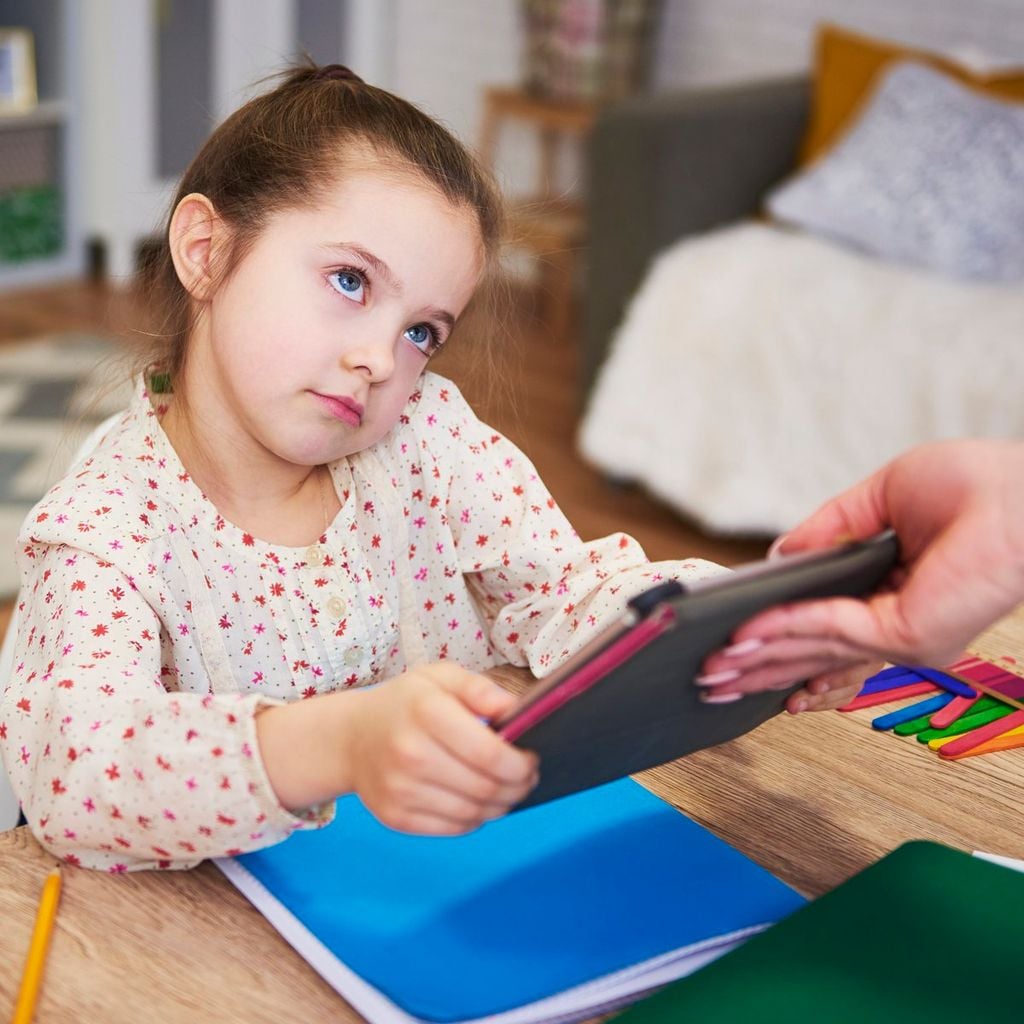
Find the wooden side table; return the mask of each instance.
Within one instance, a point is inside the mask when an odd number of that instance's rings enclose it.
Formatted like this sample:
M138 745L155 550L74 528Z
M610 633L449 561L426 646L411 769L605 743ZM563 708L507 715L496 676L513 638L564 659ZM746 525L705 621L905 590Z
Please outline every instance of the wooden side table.
M597 110L595 103L548 100L532 96L519 89L491 87L486 90L479 153L485 166L494 171L500 134L507 121L519 121L538 132L540 158L535 193L513 197L509 204L510 241L515 247L527 250L542 260L542 318L555 338L566 338L572 322L573 288L577 266L577 257L584 240L585 219L583 200L568 200L555 194L555 176L559 144L566 138L582 144L592 126Z

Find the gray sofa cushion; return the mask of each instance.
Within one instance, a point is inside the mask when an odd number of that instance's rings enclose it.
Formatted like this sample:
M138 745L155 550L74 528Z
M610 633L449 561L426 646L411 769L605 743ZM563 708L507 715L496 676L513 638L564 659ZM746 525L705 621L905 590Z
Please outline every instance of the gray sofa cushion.
M1024 105L987 97L920 63L900 62L887 73L850 132L818 161L768 194L767 209L776 219L855 246L879 257L968 279L996 282L1024 280Z

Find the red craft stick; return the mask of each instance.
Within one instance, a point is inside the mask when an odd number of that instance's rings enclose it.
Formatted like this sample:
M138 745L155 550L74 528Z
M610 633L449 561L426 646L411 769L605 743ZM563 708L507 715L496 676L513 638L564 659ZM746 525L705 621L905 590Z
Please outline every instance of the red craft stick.
M980 692L973 697L956 697L943 708L933 714L929 720L930 727L934 729L943 729L950 725L979 700L984 695Z
M922 681L891 689L857 696L848 703L837 710L844 712L848 712L922 694L938 691L940 688L934 684L926 681Z
M1024 711L1015 711L1010 714L964 734L938 748L939 755L944 758L953 758L985 742L1024 724Z

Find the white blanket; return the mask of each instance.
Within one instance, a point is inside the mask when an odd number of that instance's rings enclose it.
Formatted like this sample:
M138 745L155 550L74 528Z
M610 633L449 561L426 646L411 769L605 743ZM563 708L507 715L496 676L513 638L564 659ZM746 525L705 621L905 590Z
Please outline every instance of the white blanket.
M916 442L954 436L1024 436L1024 287L969 284L884 264L816 238L750 222L678 243L658 257L631 305L600 374L580 431L580 447L587 459L613 476L639 482L711 531L725 533L778 533L796 524L824 501Z

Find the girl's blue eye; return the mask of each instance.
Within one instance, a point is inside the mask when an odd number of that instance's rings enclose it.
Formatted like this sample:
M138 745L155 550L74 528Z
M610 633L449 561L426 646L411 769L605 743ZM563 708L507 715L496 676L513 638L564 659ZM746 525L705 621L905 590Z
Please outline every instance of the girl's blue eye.
M338 293L355 302L362 302L364 298L365 283L361 275L355 271L347 270L340 270L331 273L328 278L331 285Z
M426 324L416 324L406 330L403 335L423 353L429 355L438 347L436 332L432 327Z

